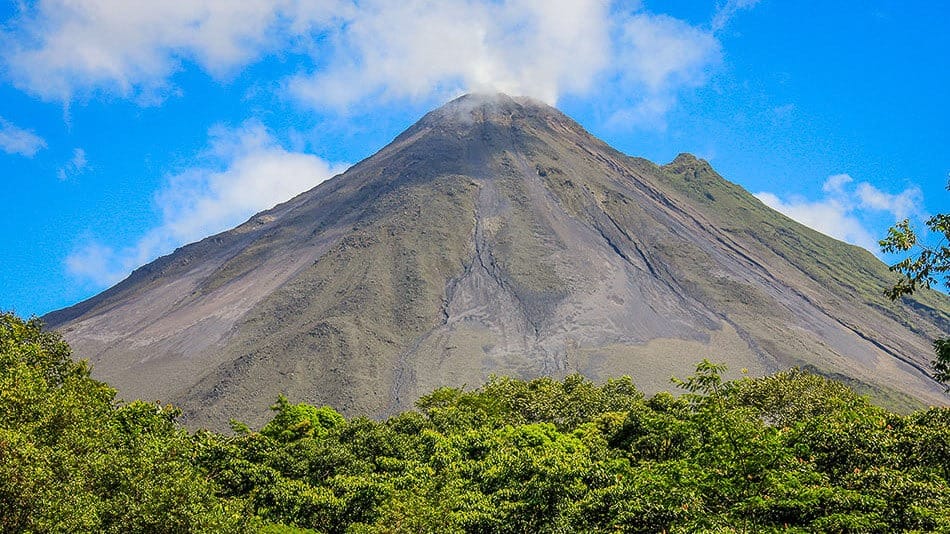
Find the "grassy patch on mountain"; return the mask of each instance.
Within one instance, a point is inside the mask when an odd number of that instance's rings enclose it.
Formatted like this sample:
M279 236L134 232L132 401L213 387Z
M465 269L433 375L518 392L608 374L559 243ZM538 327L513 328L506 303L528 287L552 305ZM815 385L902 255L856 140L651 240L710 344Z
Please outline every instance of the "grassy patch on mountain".
M907 327L913 327L916 322L909 316L907 308L898 307L885 297L882 289L893 285L895 277L885 265L864 249L838 241L798 223L768 208L739 186L722 178L705 162L685 153L669 164L661 167L669 185L695 202L708 208L705 213L713 217L727 231L748 236L784 259L823 287L836 290L846 297L870 304L883 313L895 318ZM917 306L927 308L933 315L936 322L950 326L950 314L946 313L946 298L932 291L920 292Z

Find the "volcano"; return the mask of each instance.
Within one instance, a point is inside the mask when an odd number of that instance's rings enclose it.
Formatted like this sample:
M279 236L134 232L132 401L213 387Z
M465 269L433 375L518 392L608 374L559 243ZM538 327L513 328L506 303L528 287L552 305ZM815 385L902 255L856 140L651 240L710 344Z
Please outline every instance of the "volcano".
M441 386L477 386L493 375L562 377L575 371L596 380L627 374L647 393L669 388L670 375L686 376L703 357L756 376L796 365L843 380L891 406L946 405L950 400L929 373L932 339L950 332L950 298L928 289L894 304L882 294L897 278L872 254L809 229L768 208L742 188L721 178L706 162L685 153L663 166L615 151L558 110L533 100L499 95L467 95L431 112L380 151L338 176L229 230L181 248L133 272L126 280L93 298L45 317L47 324L63 332L78 357L90 359L94 375L117 388L121 397L168 401L181 406L187 425L220 428L231 418L261 425L278 393L296 402L331 405L346 414L381 418L410 407L419 396Z

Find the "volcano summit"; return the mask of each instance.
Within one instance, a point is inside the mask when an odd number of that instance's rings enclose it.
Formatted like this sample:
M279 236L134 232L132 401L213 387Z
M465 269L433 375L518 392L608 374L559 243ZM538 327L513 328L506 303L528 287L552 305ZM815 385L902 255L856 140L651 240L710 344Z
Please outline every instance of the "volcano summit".
M758 375L798 364L843 379L886 402L948 404L943 388L929 376L930 340L950 331L950 298L929 290L894 305L881 295L896 277L872 254L809 229L768 208L744 190L720 177L706 162L685 153L663 167L618 153L554 108L529 99L470 94L429 113L382 150L338 176L228 231L181 248L133 272L126 280L92 299L45 316L47 323L63 332L78 356L92 360L94 376L110 383L126 398L160 399L181 405L189 425L219 428L230 418L261 424L278 393L313 404L329 404L346 413L381 417L409 407L419 395L443 385L481 384L489 374L562 376L576 371L594 379L627 374L646 392L668 388L671 374L686 375L702 357Z

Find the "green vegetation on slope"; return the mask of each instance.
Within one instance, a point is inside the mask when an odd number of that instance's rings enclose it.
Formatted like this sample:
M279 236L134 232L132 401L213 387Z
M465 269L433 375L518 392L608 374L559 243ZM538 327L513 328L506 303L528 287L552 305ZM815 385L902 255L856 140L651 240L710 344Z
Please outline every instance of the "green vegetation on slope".
M930 408L904 417L872 405L841 384L795 369L763 378L721 382L721 368L703 361L694 375L676 383L689 393L676 397L665 392L646 399L626 377L598 386L575 374L561 381L496 378L474 391L442 388L419 400L417 409L378 423L364 418L347 420L334 411L277 399L274 418L257 433L235 422L233 436L201 431L191 435L173 424L175 409L142 402L118 403L111 388L90 378L86 365L70 361L68 348L56 335L41 331L39 323L4 314L0 316L0 530L7 532L574 532L616 531L631 532L950 532L950 408Z
M723 179L707 163L688 154L681 154L671 163L662 167L669 184L699 205L717 205L716 210L705 210L708 215L719 218L719 223L729 233L747 236L750 240L770 249L823 287L834 291L841 287L848 299L866 303L887 316L891 316L913 331L919 331L919 322L892 304L881 289L892 286L894 281L887 267L866 250L831 238L790 219L767 207L742 188ZM931 292L920 292L914 305L918 312L932 317L937 325L950 325L950 318L938 294Z

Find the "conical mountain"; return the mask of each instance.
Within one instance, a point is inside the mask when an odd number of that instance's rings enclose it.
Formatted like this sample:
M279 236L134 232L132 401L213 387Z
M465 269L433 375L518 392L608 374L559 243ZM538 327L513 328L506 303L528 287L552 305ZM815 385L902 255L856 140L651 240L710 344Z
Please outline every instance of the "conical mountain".
M668 388L671 374L684 376L704 357L757 375L798 364L839 377L892 404L947 404L948 398L928 373L932 338L950 332L950 298L928 290L895 305L881 295L895 277L872 254L810 230L773 211L739 187L722 179L706 162L684 154L664 167L616 152L556 109L532 100L496 95L464 96L426 115L381 151L338 176L230 230L182 248L135 271L128 279L94 298L46 317L124 398L160 399L181 405L190 424L221 428L231 417L258 425L278 394L377 418L411 406L417 397L441 385L478 385L491 374L560 376L577 371L596 380L627 373L647 392Z

